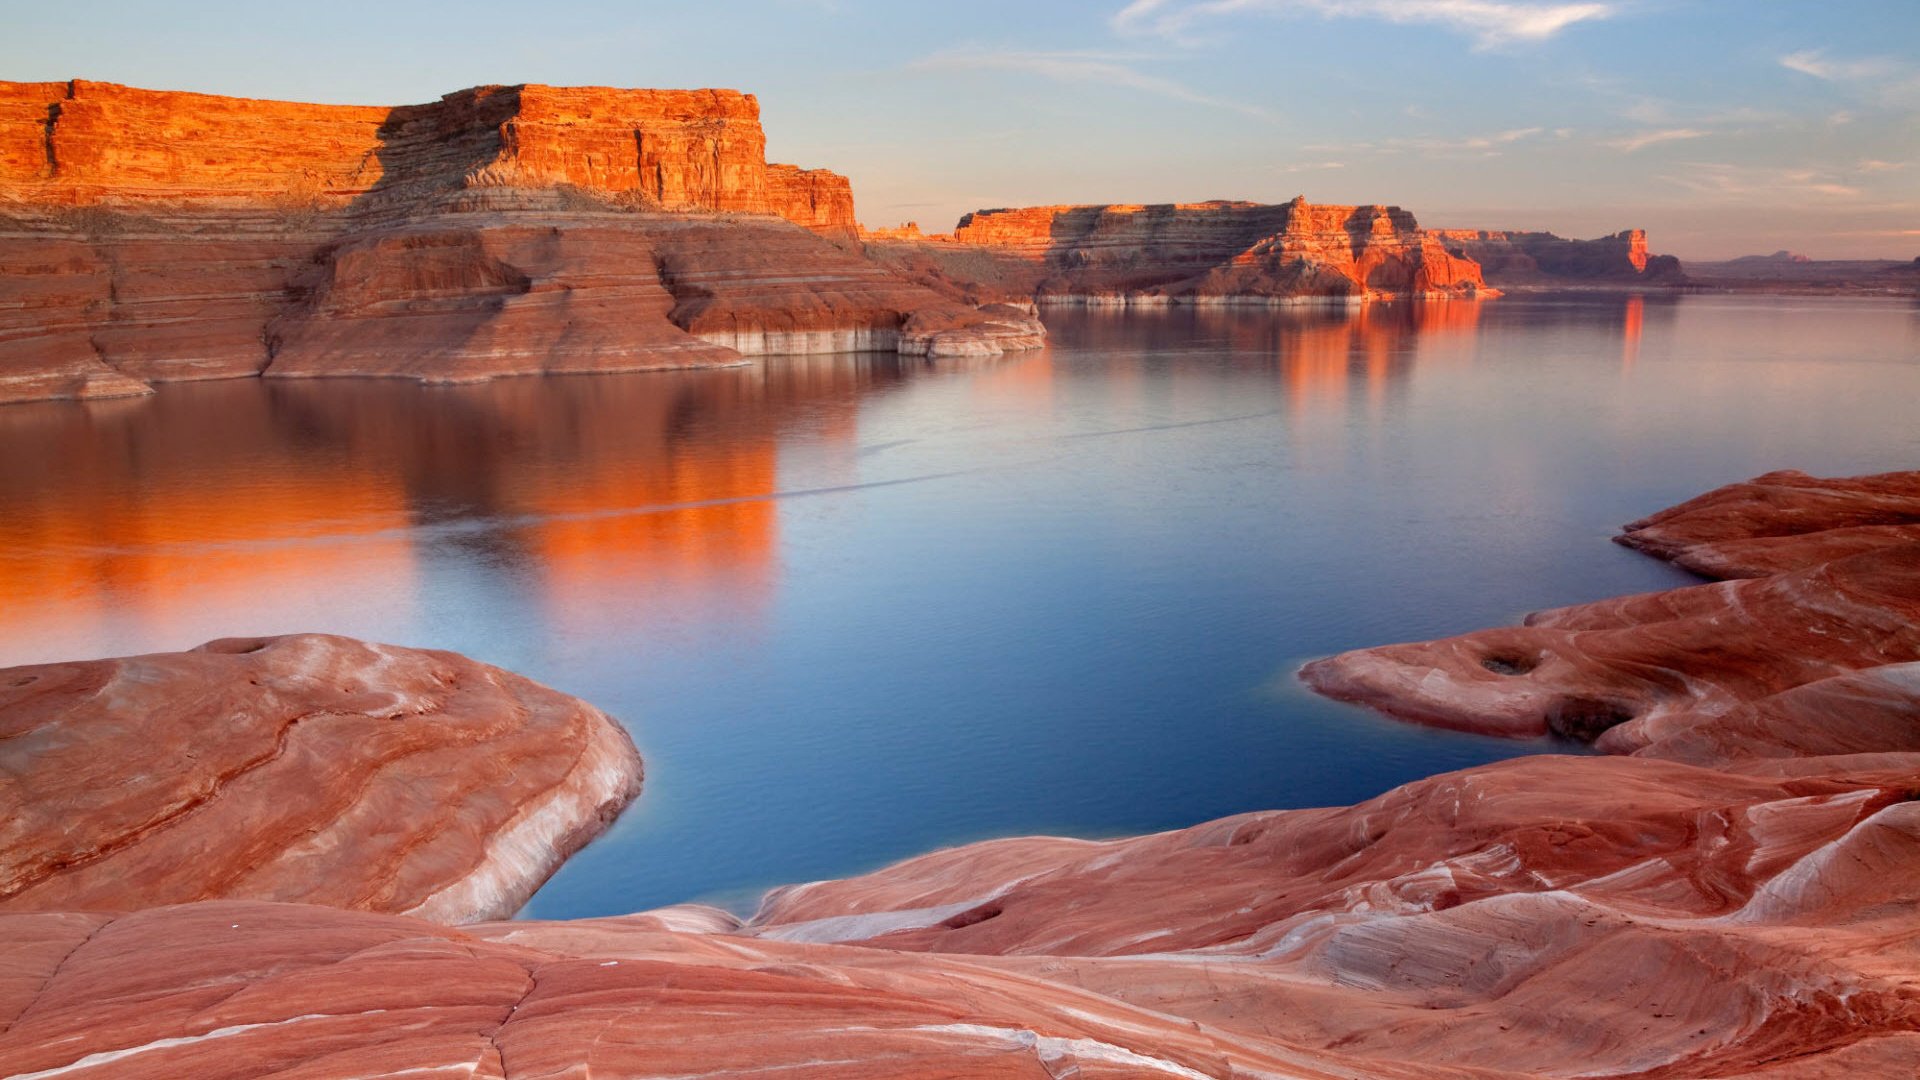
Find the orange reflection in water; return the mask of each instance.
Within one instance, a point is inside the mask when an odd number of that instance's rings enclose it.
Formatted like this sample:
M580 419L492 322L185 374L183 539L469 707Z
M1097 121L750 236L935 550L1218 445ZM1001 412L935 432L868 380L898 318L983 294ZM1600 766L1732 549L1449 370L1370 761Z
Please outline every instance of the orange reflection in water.
M1623 333L1622 365L1624 371L1631 371L1638 357L1643 328L1644 310L1644 298L1638 294L1628 297L1623 313L1622 325Z
M168 387L155 397L122 402L20 406L0 412L0 629L0 663L184 647L221 635L417 625L427 563L457 547L462 558L480 555L533 592L538 612L562 631L590 633L609 624L668 614L693 597L758 610L776 585L781 444L787 437L853 462L859 399L873 387L900 377L897 362L835 357L701 373L515 380L479 387L427 388L378 381L240 382Z

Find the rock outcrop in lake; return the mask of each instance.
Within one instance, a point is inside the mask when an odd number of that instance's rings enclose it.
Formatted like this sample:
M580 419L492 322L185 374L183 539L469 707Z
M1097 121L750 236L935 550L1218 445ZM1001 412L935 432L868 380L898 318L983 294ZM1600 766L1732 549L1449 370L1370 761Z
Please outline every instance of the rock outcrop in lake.
M215 898L300 901L456 923L511 915L569 855L608 825L640 790L642 762L623 728L584 702L452 653L396 648L323 635L213 641L193 651L0 669L0 911L119 911Z
M1920 473L1825 481L1786 471L1721 489L1629 525L1621 541L1702 573L1735 580L1536 612L1522 626L1495 628L1443 640L1357 650L1309 664L1302 673L1309 684L1330 696L1360 702L1415 722L1509 736L1563 735L1598 743L1604 749L1631 751L1667 730L1704 723L1738 708L1770 708L1779 695L1848 673L1920 661Z
M1828 532L1909 524L1915 473L1831 481L1777 472L1636 522L1634 543L1671 556L1775 538L1803 552L1728 563L1763 576L1565 610L1606 648L1533 656L1491 630L1401 658L1385 649L1347 655L1309 669L1310 678L1425 662L1433 684L1486 705L1499 730L1512 718L1477 683L1542 681L1544 700L1627 701L1621 688L1650 683L1666 694L1615 727L1601 708L1559 713L1618 755L1538 755L1431 777L1350 807L1244 814L1173 832L1107 842L1038 837L971 843L854 878L775 889L750 921L694 905L606 919L448 926L370 912L222 899L115 915L57 910L0 916L0 1074L33 1076L407 1075L428 1077L675 1076L752 1073L799 1077L957 1076L1158 1078L1845 1077L1911 1075L1920 1061L1920 663L1903 658L1920 613L1920 544L1835 542Z
M1675 285L1686 280L1678 258L1648 253L1645 230L1633 229L1590 240L1566 239L1549 232L1457 229L1441 229L1431 231L1450 251L1479 263L1490 285L1509 286Z
M868 251L949 295L976 300L1017 298L1090 303L1270 303L1321 300L1357 301L1376 296L1474 296L1488 290L1474 261L1456 256L1400 207L1316 205L1299 198L1277 205L1222 201L1190 204L1055 206L977 211L962 218L950 238L868 233Z
M1032 347L1044 332L1025 315L983 314L903 279L853 249L853 201L844 177L766 163L757 100L729 90L671 91L515 86L467 89L426 105L382 108L287 104L74 82L0 84L0 401L141 394L153 381L250 376L388 375L452 382L540 372L598 372L739 363L743 354L902 348L932 354ZM915 315L940 329L915 336L901 331Z

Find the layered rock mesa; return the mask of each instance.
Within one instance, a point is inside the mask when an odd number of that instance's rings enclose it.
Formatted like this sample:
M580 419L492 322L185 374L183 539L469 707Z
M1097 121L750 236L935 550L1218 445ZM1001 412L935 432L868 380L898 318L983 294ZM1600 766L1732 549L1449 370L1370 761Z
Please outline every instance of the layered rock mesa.
M1043 301L1134 304L1173 303L1276 303L1321 300L1357 301L1380 296L1471 296L1488 292L1478 266L1470 259L1451 252L1399 207L1315 205L1302 198L1278 205L1220 201L1190 204L1061 206L976 211L963 217L950 237L920 237L917 230L867 234L869 251L953 296L987 299L1029 295Z
M1451 229L1430 230L1451 252L1479 263L1488 282L1496 286L1634 284L1676 285L1686 281L1679 261L1675 256L1649 254L1644 230L1632 229L1590 240L1565 239L1550 232Z
M1690 723L1623 756L1541 755L1429 778L1351 807L1246 814L1163 834L1121 840L1009 839L939 851L862 877L776 889L751 921L693 906L607 919L441 926L409 918L300 905L215 900L118 915L52 912L0 915L0 1074L75 1077L384 1075L465 1077L766 1075L1154 1078L1839 1077L1912 1075L1920 1053L1920 662L1855 668L1729 709L1694 708ZM1841 515L1820 512L1822 482L1774 474L1651 518L1638 532L1682 548L1856 527L1877 478L1831 483ZM1828 606L1869 622L1920 591L1892 577L1874 600L1836 590ZM1674 685L1718 678L1732 654L1700 652L1665 658ZM1792 663L1811 638L1781 640L1775 660ZM1892 542L1847 557L1904 550Z
M567 857L604 828L640 790L642 762L623 728L586 703L455 654L378 645L322 635L214 641L189 652L0 669L0 907L0 912L129 910L219 897L309 902L455 923L510 916Z
M851 190L841 176L766 163L757 100L737 92L507 86L463 90L426 105L385 108L287 104L76 82L0 84L0 401L142 393L152 381L243 376L402 375L433 381L471 381L504 374L633 370L738 363L743 355L875 348L974 354L1035 345L1042 330L1017 312L979 313L902 279L854 250Z

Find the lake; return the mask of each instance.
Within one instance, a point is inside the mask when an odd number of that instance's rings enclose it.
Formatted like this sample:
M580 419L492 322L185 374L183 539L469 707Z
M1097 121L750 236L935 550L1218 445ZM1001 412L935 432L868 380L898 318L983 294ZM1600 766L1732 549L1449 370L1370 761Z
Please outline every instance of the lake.
M1779 467L1844 475L1920 466L1920 308L1898 300L1526 295L1479 302L1377 304L1355 313L1314 309L1049 310L1047 350L965 363L867 355L779 359L718 371L508 380L454 388L359 380L178 383L144 399L0 406L0 665L186 648L213 637L316 631L464 652L592 701L627 724L647 761L647 790L612 831L569 862L527 908L541 918L602 915L697 899L748 909L766 886L858 872L944 844L1034 832L1105 836L1175 828L1238 811L1348 803L1434 772L1563 747L1416 729L1304 693L1293 677L1303 660L1340 649L1468 631L1539 608L1688 583L1689 575L1607 542L1619 524L1716 486Z

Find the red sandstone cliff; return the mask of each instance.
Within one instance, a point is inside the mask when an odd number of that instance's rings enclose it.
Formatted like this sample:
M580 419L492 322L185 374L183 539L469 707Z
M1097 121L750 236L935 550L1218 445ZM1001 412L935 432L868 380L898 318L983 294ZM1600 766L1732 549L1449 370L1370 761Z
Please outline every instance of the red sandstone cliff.
M1090 302L1275 302L1308 299L1358 300L1374 296L1471 296L1488 290L1474 261L1451 252L1398 207L1314 205L1301 198L1279 205L1234 202L1152 205L1058 206L977 211L962 218L950 239L925 241L869 234L869 250L953 295L1027 295Z
M829 239L853 236L852 192L842 176L766 163L756 99L736 92L506 86L464 90L427 105L377 108L266 102L77 82L0 84L0 401L146 393L148 381L243 376L400 375L438 381L557 371L611 371L741 362L743 354L901 348L934 354L1032 347L1043 334L1036 321L1004 312L983 314L924 289Z
M846 177L825 169L804 170L792 165L773 164L768 166L768 195L770 208L782 217L822 234L849 239L857 239L858 231L850 183Z
M1522 232L1487 230L1441 229L1430 231L1451 250L1480 263L1489 283L1506 286L1611 283L1644 283L1675 284L1685 279L1678 260L1672 256L1648 254L1645 230L1633 229L1591 240L1566 239L1549 232Z

